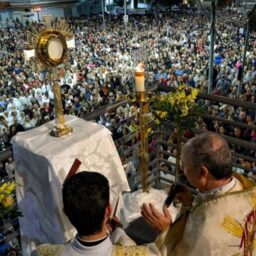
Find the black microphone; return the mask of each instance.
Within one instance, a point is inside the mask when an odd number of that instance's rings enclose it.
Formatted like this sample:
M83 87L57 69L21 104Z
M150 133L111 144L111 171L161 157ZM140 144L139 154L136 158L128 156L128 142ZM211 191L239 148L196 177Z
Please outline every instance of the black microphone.
M177 182L172 186L170 190L166 199L165 200L164 205L168 208L171 204L173 201L175 197L178 192L182 191L183 185L186 184L187 180L185 176L186 175L180 175Z

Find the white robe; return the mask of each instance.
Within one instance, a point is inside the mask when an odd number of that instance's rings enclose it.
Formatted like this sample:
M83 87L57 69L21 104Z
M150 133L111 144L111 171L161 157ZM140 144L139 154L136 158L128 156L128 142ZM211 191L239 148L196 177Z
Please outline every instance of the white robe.
M256 203L256 186L245 179L233 180L232 182L211 193L199 194L195 199L195 203L190 210L174 223L171 226L168 230L160 235L156 240L156 244L161 252L161 256L215 256L242 255L243 248L239 248L242 238L242 234L246 215L250 213L255 206L252 202Z
M80 243L76 238L70 243L65 245L42 245L37 248L32 254L32 256L50 256L48 255L55 256L125 256L129 255L144 256L160 256L160 253L155 244L149 244L145 246L136 246L135 242L129 238L123 230L118 227L110 236L99 244L94 246L85 246Z

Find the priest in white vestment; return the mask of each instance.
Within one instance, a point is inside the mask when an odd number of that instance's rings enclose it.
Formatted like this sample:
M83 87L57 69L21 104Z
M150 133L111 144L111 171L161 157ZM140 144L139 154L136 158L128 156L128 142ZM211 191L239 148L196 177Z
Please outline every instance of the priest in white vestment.
M194 197L184 185L183 191L176 194L176 199L183 203L183 209L178 219L173 224L171 219L166 213L162 214L151 205L144 204L142 207L142 214L150 224L162 232L156 240L155 243L163 256L205 256L214 255L218 256L235 255L256 255L254 248L256 240L254 236L255 232L254 228L256 221L256 193L255 184L243 177L238 175L232 174L232 162L230 149L226 141L221 137L213 133L206 132L190 140L183 146L181 156L181 162L184 173L190 185L198 189L199 193Z

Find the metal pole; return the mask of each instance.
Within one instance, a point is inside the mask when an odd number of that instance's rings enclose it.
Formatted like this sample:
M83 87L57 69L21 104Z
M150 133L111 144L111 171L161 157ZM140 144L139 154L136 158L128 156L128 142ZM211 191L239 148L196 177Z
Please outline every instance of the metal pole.
M127 4L126 0L124 0L124 15L127 15Z
M243 81L244 67L245 69L247 59L246 55L248 47L249 42L250 30L250 21L248 18L246 35L245 42L245 44L243 56L242 65L242 72L241 79L238 86L237 94L237 98L239 98L241 91L241 89Z
M139 102L140 110L139 114L139 118L140 144L140 170L141 174L142 188L143 192L149 192L149 177L148 162L149 158L148 153L148 142L147 123L146 116L148 112L149 102L146 100L145 102L141 100Z
M209 69L208 86L208 93L209 95L212 91L213 87L213 66L214 50L215 32L215 26L216 8L215 1L213 0L212 3L211 21L211 27L210 44L210 52L209 65Z
M148 159L149 161L148 152L148 142L147 119L147 115L149 111L149 103L150 103L146 96L145 87L145 71L144 69L141 71L136 71L135 73L136 95L136 100L139 104L139 126L140 148L140 172L141 176L142 188L143 192L149 192L149 180Z
M198 7L200 7L200 10L203 11L203 12L206 16L208 20L211 20L210 14L209 13L203 6L201 2L201 0L197 0L196 2Z
M103 28L105 32L105 21L104 8L104 0L101 1L102 5L102 12L103 24Z
M160 188L161 180L160 165L160 148L161 146L159 140L157 143L157 150L156 154L157 160L157 169L158 171L156 177L156 184L155 182L156 188L160 189L161 187ZM160 140L163 140L163 137L161 133L160 138ZM159 124L157 128L158 132L160 132L159 126L160 126Z
M108 7L107 7L109 18L109 23L111 19L111 10L112 12L111 8L111 4L110 0L108 2Z
M40 22L40 18L39 11L37 11L38 21L39 22Z
M246 11L248 2L248 0L246 0L246 2L243 9L244 15L246 15Z

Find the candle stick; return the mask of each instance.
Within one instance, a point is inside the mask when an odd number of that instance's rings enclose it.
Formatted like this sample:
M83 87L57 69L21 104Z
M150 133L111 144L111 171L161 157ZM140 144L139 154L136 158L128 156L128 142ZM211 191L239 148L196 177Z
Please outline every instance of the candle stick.
M144 66L141 62L136 68L135 74L135 78L136 92L144 92L145 90L145 71Z
M136 68L135 73L136 96L138 102L140 110L139 115L139 122L140 144L140 171L141 175L142 187L143 192L149 192L148 170L148 142L147 127L147 123L146 114L147 116L149 102L145 96L145 69L144 64L140 63Z

